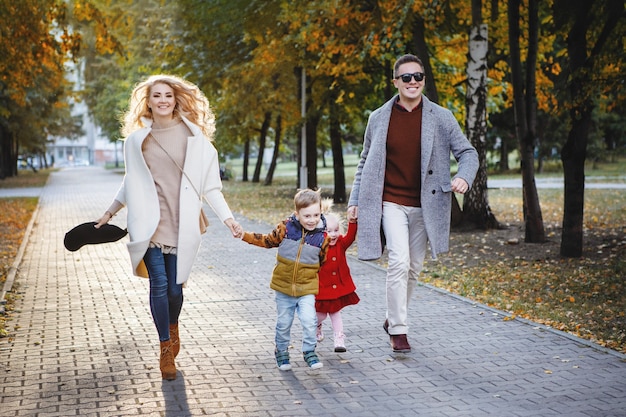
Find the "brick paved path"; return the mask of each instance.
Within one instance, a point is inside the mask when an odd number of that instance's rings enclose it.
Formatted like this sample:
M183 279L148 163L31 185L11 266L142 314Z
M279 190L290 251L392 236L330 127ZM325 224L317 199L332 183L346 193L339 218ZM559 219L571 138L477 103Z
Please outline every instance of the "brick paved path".
M420 287L410 310L412 354L393 354L381 326L384 318L384 270L351 259L351 266L362 302L343 311L348 353L334 354L330 337L317 348L325 368L310 372L298 353L301 333L298 320L294 325L293 371L280 373L273 360L274 301L268 285L276 251L253 247L231 238L226 228L213 217L187 289L181 321L182 350L178 360L178 380L162 382L158 366L158 339L148 311L147 280L131 277L125 240L111 244L87 247L71 254L62 247L63 233L76 224L96 218L106 209L122 177L96 167L66 169L52 174L41 194L40 207L16 282L20 297L9 327L14 338L0 340L0 416L245 416L594 416L626 416L626 365L624 356L593 347L583 341L516 320L506 321L495 311L427 287ZM247 230L267 232L272 227L240 219ZM113 222L125 226L124 211Z

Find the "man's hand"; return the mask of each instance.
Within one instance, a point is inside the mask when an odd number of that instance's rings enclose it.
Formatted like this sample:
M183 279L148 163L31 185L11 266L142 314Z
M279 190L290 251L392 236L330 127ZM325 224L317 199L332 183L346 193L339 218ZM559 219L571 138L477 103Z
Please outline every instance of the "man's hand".
M347 210L347 218L348 222L357 222L358 218L358 206L349 206Z
M469 190L469 186L467 182L464 179L460 178L456 178L452 181L451 186L451 188L453 192L464 194L465 193Z

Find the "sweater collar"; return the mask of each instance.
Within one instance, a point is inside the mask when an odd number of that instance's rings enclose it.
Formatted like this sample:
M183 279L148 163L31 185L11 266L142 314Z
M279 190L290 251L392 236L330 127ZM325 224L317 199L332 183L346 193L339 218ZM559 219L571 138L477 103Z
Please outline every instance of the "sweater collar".
M186 118L185 116L181 115L180 117L190 130L194 136L198 136L202 134L199 127ZM141 120L144 126L150 130L152 128L153 122L153 118L141 117Z

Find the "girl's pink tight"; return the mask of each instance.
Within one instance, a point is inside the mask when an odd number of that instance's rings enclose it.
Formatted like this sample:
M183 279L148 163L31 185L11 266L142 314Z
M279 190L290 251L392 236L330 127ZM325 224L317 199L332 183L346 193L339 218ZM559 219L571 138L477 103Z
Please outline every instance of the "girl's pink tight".
M318 325L322 323L326 318L328 316L330 316L331 323L334 334L343 334L343 324L341 315L340 311L333 313L325 313L317 312Z

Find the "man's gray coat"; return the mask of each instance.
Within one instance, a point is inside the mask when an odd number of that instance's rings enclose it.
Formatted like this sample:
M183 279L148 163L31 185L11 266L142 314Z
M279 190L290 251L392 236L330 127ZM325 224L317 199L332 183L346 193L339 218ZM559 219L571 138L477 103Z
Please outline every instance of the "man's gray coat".
M422 95L423 105L422 114L421 163L421 205L432 257L436 259L438 253L448 252L451 214L451 199L450 152L458 162L458 173L454 176L464 179L471 189L479 164L477 152L464 135L452 112L434 103ZM358 206L358 258L364 260L378 259L382 255L383 247L381 231L382 211L382 197L384 184L386 161L386 145L389 123L393 106L397 100L397 95L370 114L365 133L363 149L354 180L348 206Z

